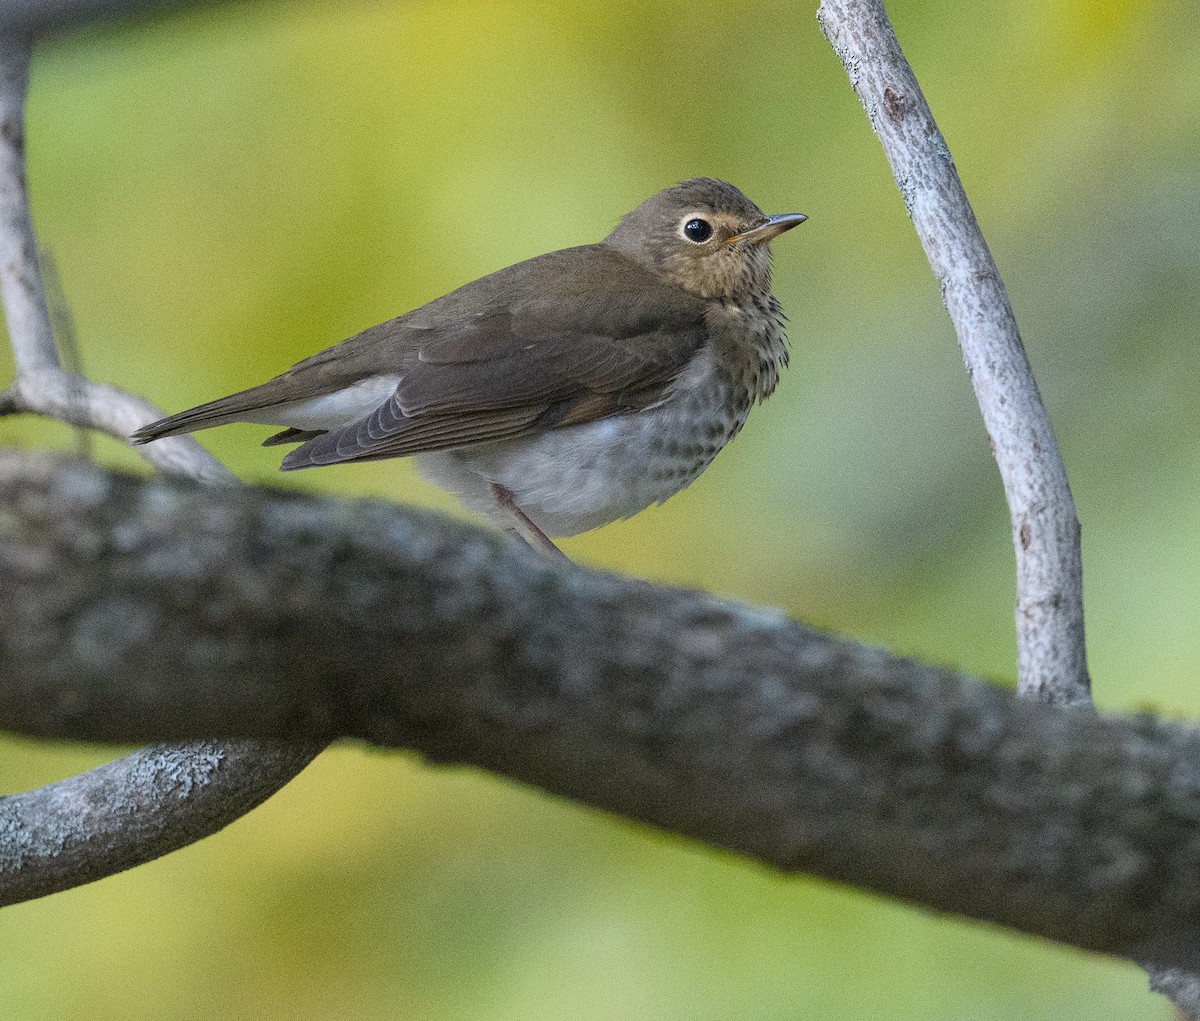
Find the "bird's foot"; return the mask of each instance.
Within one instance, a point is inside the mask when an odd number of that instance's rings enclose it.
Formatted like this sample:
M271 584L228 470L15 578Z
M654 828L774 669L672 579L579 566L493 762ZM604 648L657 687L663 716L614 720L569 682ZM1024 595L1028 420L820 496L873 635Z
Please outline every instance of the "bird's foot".
M540 553L551 559L571 560L556 545L519 507L512 492L498 483L491 483L491 493L497 504L505 513L513 523L506 531Z

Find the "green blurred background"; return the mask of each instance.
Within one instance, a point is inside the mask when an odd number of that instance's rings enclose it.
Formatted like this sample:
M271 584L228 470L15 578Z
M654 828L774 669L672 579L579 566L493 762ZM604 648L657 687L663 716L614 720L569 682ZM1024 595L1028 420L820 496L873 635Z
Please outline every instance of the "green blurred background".
M1013 566L1001 490L939 295L867 122L807 3L309 2L224 5L63 38L37 53L29 113L29 163L36 217L74 311L85 370L176 410L262 380L315 350L509 262L602 237L620 214L657 189L697 173L730 178L767 211L805 211L812 221L776 242L776 292L791 318L793 360L778 393L695 486L663 507L565 544L578 561L781 607L803 620L1009 683L1013 674ZM7 1019L844 1019L1168 1018L1137 969L757 867L488 777L348 745L327 753L267 805L212 839L121 877L0 913L0 1017ZM1195 617L1200 598L1200 288L1200 14L1193 0L998 0L992 3L892 3L892 16L951 147L1009 288L1063 448L1083 524L1091 664L1101 705L1200 717ZM279 477L257 426L205 433L204 442L245 479L456 510L402 461ZM105 760L114 752L3 741L0 790L32 787ZM66 428L27 419L0 421L0 443L67 445ZM138 459L105 440L96 455L129 466Z

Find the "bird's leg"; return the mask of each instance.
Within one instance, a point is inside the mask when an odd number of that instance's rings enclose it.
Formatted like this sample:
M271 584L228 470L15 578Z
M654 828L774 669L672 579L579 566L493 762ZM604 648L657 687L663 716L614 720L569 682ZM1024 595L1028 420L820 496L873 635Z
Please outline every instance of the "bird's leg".
M513 493L499 483L490 483L491 493L498 506L510 516L514 523L512 527L506 530L538 551L551 558L569 559L554 543L517 505Z

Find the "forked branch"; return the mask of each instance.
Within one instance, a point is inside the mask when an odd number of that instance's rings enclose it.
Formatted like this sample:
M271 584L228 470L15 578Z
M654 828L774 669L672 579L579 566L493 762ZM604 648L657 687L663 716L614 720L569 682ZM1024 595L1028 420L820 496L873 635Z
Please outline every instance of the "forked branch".
M146 749L95 770L31 792L0 798L0 884L26 899L70 888L153 859L208 835L249 811L299 772L322 746L207 741L173 748ZM44 294L26 186L24 154L24 104L29 75L31 47L28 37L0 33L0 284L17 378L0 396L0 413L37 413L125 438L135 428L161 416L150 403L112 387L96 385L61 368ZM206 482L232 482L232 475L190 438L182 437L141 449L160 469ZM10 636L7 647L39 637L32 632Z

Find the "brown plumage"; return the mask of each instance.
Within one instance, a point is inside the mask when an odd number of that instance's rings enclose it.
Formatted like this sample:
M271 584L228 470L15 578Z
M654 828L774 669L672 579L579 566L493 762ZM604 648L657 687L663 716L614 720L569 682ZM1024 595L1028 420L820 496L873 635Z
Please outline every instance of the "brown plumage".
M420 454L434 479L444 475L469 505L480 506L478 481L506 526L539 536L538 523L562 535L631 513L683 487L710 461L671 479L628 484L608 502L599 486L588 507L562 511L552 478L522 497L523 466L512 467L514 445L553 433L559 438L538 456L563 457L563 486L579 488L576 477L595 457L596 422L657 417L669 424L674 416L657 414L663 408L681 409L700 387L737 431L751 402L768 395L786 358L777 302L771 295L766 240L804 220L797 213L768 219L733 186L712 179L696 179L657 194L626 216L608 238L597 244L553 252L501 270L314 355L266 383L153 423L133 435L140 442L238 420L287 426L265 443L301 443L282 462L283 469ZM637 473L639 443L655 441L639 427L635 438L617 436ZM489 452L500 457L515 478L487 465Z

